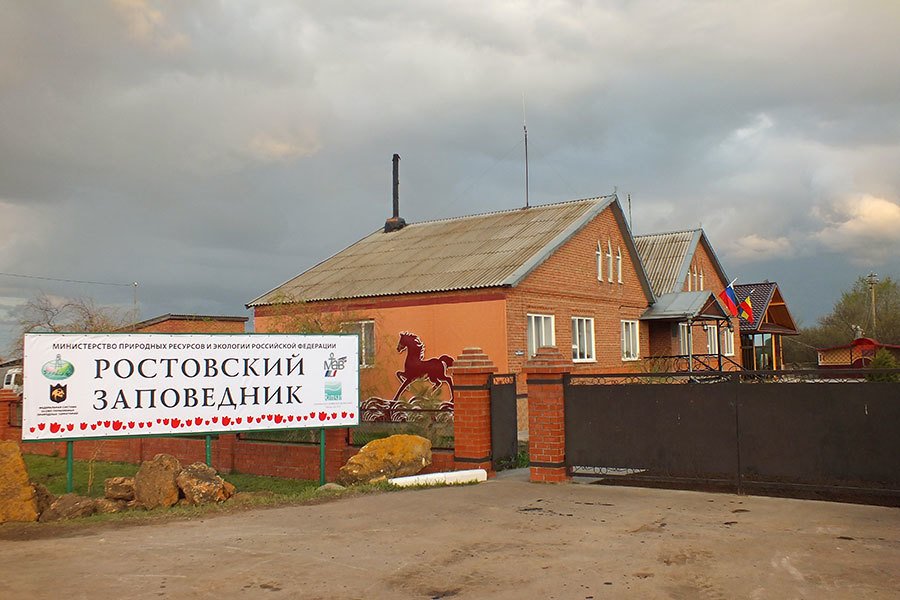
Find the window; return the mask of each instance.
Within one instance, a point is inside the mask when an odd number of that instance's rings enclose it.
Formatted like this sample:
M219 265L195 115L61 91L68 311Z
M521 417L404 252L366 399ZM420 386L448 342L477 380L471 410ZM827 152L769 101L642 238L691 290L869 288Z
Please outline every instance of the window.
M715 325L705 325L704 328L706 330L707 340L707 354L719 354L718 335L718 327Z
M640 350L639 347L639 326L637 321L626 321L622 320L622 347L623 349L622 360L635 360L639 359Z
M342 323L341 329L345 333L357 334L359 337L359 367L370 367L374 366L375 360L375 329L373 320L367 320L363 321Z
M680 355L685 356L691 354L691 347L690 342L691 328L689 323L679 323L679 351Z
M728 356L734 356L734 332L730 329L725 329L722 340L722 345L723 355Z
M594 318L572 317L572 357L574 362L590 362L595 361L594 348Z
M22 414L23 406L22 402L13 402L9 404L9 426L18 428L22 428Z
M613 282L613 256L611 250L611 243L608 239L607 244L607 255L606 253L607 260L607 264L608 282Z
M699 290L703 290L704 288L704 275L702 269L701 269L699 273Z
M527 314L527 335L528 357L536 355L538 348L546 346L555 346L554 325L554 315Z
M621 251L620 247L617 247L617 253L616 257L617 265L617 280L619 284L623 283L622 278L622 258Z
M602 271L603 255L602 247L600 242L598 240L597 245L596 255L597 267L597 277L598 281L603 281Z
M699 290L698 283L698 274L696 266L693 266L692 270L693 272L693 284L694 290Z

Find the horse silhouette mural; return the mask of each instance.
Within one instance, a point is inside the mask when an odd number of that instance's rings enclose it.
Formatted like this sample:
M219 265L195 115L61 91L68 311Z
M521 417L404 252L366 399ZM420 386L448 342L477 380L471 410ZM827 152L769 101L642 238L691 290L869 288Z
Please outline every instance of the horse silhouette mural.
M446 372L446 368L452 366L454 362L453 358L447 355L442 355L437 358L425 359L425 346L418 336L409 332L401 332L397 348L398 354L405 349L407 353L403 370L396 372L397 378L401 383L394 397L394 401L398 400L402 392L414 381L421 378L426 378L434 385L430 388L434 391L446 383L450 391L450 402L453 402L453 384L452 379Z

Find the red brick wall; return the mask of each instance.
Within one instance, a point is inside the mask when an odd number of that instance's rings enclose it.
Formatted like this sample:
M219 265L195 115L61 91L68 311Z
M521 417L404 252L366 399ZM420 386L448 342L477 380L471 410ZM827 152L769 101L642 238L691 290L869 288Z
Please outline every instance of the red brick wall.
M648 300L640 283L635 265L637 258L630 255L612 208L608 207L509 292L507 303L507 327L509 334L509 362L512 372L519 372L528 357L515 351L526 352L527 313L552 314L555 318L555 345L571 358L572 317L594 317L596 362L573 364L574 372L588 372L633 370L635 362L622 360L622 320L637 320L648 306ZM649 329L645 323L640 323L640 355L645 358L649 351ZM597 280L596 252L598 240L604 249L603 281ZM605 252L608 239L612 247L613 261L613 283L608 282ZM622 254L622 283L618 284L615 259L618 248Z

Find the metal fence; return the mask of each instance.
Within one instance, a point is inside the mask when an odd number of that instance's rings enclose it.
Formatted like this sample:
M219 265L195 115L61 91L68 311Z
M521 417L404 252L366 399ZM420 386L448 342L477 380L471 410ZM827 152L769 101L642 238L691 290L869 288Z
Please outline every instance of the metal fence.
M431 440L433 449L454 449L453 402L435 402L416 397L409 400L390 400L372 397L360 403L360 426L351 430L351 445L361 446L373 440L387 437L397 434L409 434L418 435Z
M574 474L596 475L608 483L723 489L760 493L858 500L900 505L900 383L878 380L900 375L900 370L838 372L830 371L783 371L691 374L681 373L570 375L565 381L566 464Z

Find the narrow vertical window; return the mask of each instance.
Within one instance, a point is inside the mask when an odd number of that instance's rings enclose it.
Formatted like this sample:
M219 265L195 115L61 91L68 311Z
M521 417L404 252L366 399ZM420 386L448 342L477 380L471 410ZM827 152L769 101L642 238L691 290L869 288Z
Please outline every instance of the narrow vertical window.
M687 291L692 291L692 279L690 271L690 269L687 276Z
M601 244L599 240L597 243L596 257L597 273L597 277L598 281L603 281L602 268L603 258L603 254Z
M691 349L690 344L691 326L687 323L679 323L679 354L682 356L687 356Z
M639 326L638 321L622 320L622 360L635 360L639 359L640 352L639 347Z
M692 270L693 272L693 280L694 288L695 290L699 290L698 283L698 274L696 266L693 266Z
M375 331L373 319L364 321L341 323L341 331L345 333L357 334L359 339L359 358L358 363L360 367L372 367L375 363Z
M701 267L701 269L699 273L699 290L701 290L705 289L704 286L704 275Z
M716 325L706 325L705 327L707 338L707 354L719 354L718 339L718 329Z
M733 331L729 329L725 329L723 335L722 341L722 345L723 355L728 356L734 356L734 335Z
M616 261L617 271L617 280L619 284L623 283L622 276L622 261L621 248L617 247Z
M611 250L611 243L608 239L607 244L607 255L606 253L607 261L607 266L608 282L613 282L613 256Z
M593 318L577 317L572 317L572 357L574 362L591 362L595 361L594 348L594 335Z

